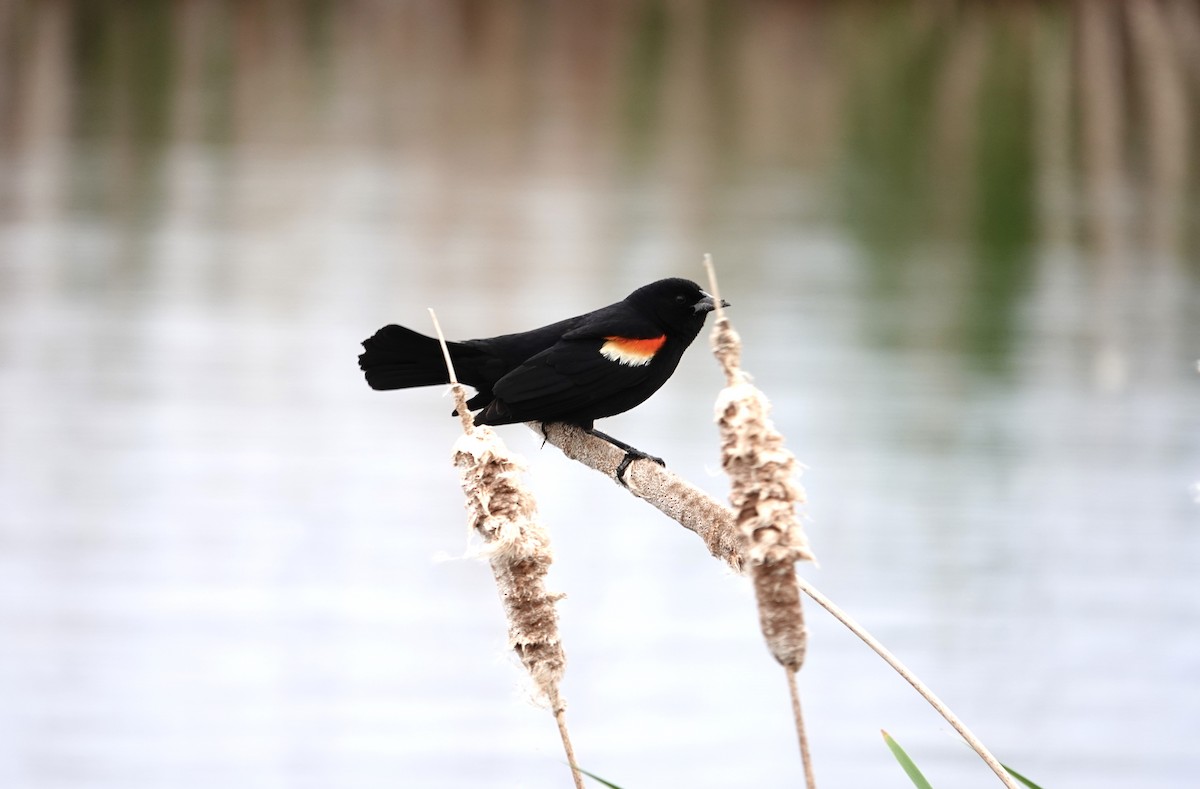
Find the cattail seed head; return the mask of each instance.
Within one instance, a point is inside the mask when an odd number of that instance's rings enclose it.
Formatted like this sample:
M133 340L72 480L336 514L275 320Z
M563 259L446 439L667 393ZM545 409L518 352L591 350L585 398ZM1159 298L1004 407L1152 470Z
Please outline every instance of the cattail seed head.
M477 427L457 441L454 448L454 463L459 468L471 527L484 539L483 551L489 560L509 625L509 644L518 655L533 680L538 695L558 711L564 705L557 687L565 670L565 656L558 630L558 619L555 603L563 596L546 591L545 577L553 559L547 534L537 518L536 503L521 481L523 465L504 448L490 427Z
M805 494L797 481L798 463L769 419L769 402L740 368L741 340L720 308L710 339L713 352L725 372L727 385L718 396L714 412L721 436L722 465L731 480L730 502L735 513L735 528L740 536L743 557L748 564L755 590L763 636L777 661L794 673L803 663L807 639L794 564L799 560L814 560L797 513L797 506L805 502ZM720 303L711 259L706 259L713 299Z
M793 454L784 447L783 440L768 418L769 405L760 390L746 382L724 388L718 398L715 410L721 437L722 464L731 479L730 502L736 514L736 525L746 541L745 556L750 563L773 562L789 562L814 559L798 518L796 507L806 502L804 491L797 482L798 464Z
M544 581L552 559L549 537L537 518L535 499L520 480L524 467L489 427L476 427L467 404L465 389L457 382L453 361L433 309L429 310L443 353L456 406L465 433L454 446L453 459L460 472L471 527L482 536L509 625L509 642L532 678L537 696L547 702L553 712L576 789L584 789L583 776L577 764L566 723L565 701L559 689L565 666L565 654L559 636L556 603L564 595L548 593Z

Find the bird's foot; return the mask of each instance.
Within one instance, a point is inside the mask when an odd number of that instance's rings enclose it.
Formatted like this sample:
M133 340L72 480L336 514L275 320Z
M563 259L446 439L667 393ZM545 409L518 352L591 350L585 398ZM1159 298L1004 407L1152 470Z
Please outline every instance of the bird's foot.
M635 460L650 460L665 468L665 463L661 458L645 453L633 448L629 448L615 470L614 475L618 483L624 487L629 488L624 476L624 474Z
M664 460L656 456L651 455L640 450L607 434L593 428L583 427L585 431L609 443L626 453L615 469L614 476L617 482L624 487L628 488L624 475L632 463L637 460L650 460L663 467L667 466Z

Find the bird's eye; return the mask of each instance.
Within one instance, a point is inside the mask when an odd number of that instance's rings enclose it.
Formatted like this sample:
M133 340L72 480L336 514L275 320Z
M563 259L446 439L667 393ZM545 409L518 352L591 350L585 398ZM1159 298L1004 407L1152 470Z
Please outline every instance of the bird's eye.
M682 304L686 303L687 299L685 295L680 294L675 297L675 303Z

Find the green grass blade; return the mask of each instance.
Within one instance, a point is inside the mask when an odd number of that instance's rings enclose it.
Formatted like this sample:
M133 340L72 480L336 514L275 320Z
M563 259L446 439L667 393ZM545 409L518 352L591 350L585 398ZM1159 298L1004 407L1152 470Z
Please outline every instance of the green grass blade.
M598 782L609 789L621 789L620 787L582 768L578 768L579 772Z
M917 789L933 789L929 783L908 755L901 747L885 730L881 730L884 740L903 769Z
M1042 789L1041 787L1015 770L1003 764L1001 766L1014 778L1030 789Z

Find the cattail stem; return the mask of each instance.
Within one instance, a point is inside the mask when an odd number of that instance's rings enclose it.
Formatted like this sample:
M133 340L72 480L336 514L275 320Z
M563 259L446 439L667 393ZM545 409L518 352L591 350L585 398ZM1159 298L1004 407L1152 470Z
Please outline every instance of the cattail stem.
M667 469L650 460L636 460L621 475L626 489L635 496L646 501L702 539L713 556L725 562L736 571L742 572L743 561L734 527L734 514L718 500ZM561 423L531 423L526 424L547 442L557 447L567 456L615 480L617 468L626 454L610 443L577 427Z
M715 413L721 436L722 464L731 481L730 502L736 514L735 528L753 580L762 634L774 658L786 669L800 750L809 789L816 787L795 679L806 655L807 637L795 567L797 560L814 560L795 509L805 501L803 490L795 481L799 465L768 418L769 406L765 397L740 369L741 341L724 313L711 257L706 255L704 260L717 313L711 340L713 352L725 373L727 385L718 396Z
M566 722L565 713L565 705L559 704L557 699L552 700L556 724L576 789L585 789L582 773L576 761L575 755Z
M464 432L469 435L473 428L473 419L469 410L466 406L466 392L464 387L458 382L448 346L439 322L433 309L429 308L429 313L439 341L447 369L452 392L456 405L456 410L462 424Z
M797 672L788 667L784 667L786 674L792 706L793 716L797 733L805 778L806 789L816 789L815 776L813 772L811 756L803 718L797 681Z
M881 657L923 697L964 739L996 774L1008 789L1019 789L1014 780L987 748L935 694L892 653L844 611L804 579L799 579L798 583L801 590L830 613Z
M456 407L465 433L455 444L454 463L459 468L471 524L484 540L484 545L509 624L509 642L533 680L537 692L551 707L577 789L584 787L566 725L565 702L559 688L566 661L557 625L556 603L562 596L547 592L544 581L552 560L549 537L537 518L536 503L520 479L524 464L509 452L491 427L476 427L466 403L465 388L457 382L451 356L433 309L429 310L444 355Z

